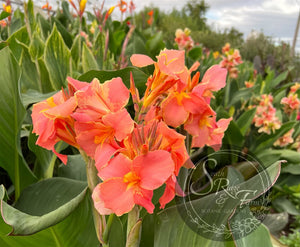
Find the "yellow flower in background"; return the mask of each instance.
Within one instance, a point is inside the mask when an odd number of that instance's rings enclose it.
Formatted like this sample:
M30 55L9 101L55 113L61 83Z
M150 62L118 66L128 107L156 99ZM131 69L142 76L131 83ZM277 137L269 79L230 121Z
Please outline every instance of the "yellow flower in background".
M3 10L6 12L11 14L12 12L11 5L7 5L3 3Z

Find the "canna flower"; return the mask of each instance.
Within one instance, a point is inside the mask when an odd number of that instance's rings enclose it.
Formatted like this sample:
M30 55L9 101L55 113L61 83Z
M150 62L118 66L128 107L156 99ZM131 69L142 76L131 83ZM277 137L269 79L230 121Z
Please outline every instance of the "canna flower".
M97 185L92 194L95 207L100 214L107 214L113 212L117 215L120 216L131 211L136 204L144 207L149 213L153 213L154 207L152 201L153 191L163 185L173 172L174 170L174 166L170 155L167 151L161 150L156 150L137 156L132 160L121 154L118 155L110 161L109 165L100 171L99 170L99 175L103 182Z
M10 1L6 1L6 4L3 3L3 10L11 15L9 16L8 17L8 23L10 23L11 19L12 11L13 13ZM1 25L2 27L4 26L2 25Z
M220 56L220 55L219 51L215 51L214 53L213 51L213 55L214 59L218 59Z
M132 16L133 12L136 8L136 7L132 0L130 0L129 5L129 11Z
M266 94L262 95L256 110L256 113L253 119L253 123L256 125L254 126L259 128L258 131L259 133L263 132L269 134L270 134L281 127L281 123L277 116L276 115L276 108L272 105L273 99L272 95L264 95Z
M77 1L79 2L79 9L78 9L73 1L74 0L69 0L69 2L77 13L77 14L81 19L82 17L86 6L87 0L81 0Z
M289 93L287 97L282 98L281 103L282 104L284 105L284 112L288 114L289 115L294 112L296 111L298 114L300 105L300 100L298 97L297 91L300 87L300 85L299 83L295 83L290 89Z
M112 167L110 163L114 163L120 155L134 161L138 157L145 156L147 155L152 156L159 151L164 151L170 157L168 166L172 166L172 172L164 180L160 185L166 184L165 192L159 200L162 208L173 199L176 193L182 195L183 193L177 184L176 175L178 175L180 169L183 165L188 168L193 167L193 165L186 150L185 143L185 137L178 133L174 129L170 129L164 122L159 122L155 120L146 124L136 125L132 133L128 135L120 145L118 150L111 150L112 152L107 156L101 155L101 160L99 161L97 156L95 159L100 178L105 181L106 177L103 176L103 171L111 171Z
M12 13L12 9L10 4L7 4L7 5L3 3L3 10L6 12L11 14Z
M147 21L148 25L151 26L153 22L154 19L153 16L154 11L152 10L147 13L149 15L149 19Z
M123 83L121 78L115 78L102 84L96 79L91 82L88 87L76 92L75 96L78 106L72 116L76 121L75 125L76 139L80 146L88 155L96 160L96 166L100 166L98 160L104 160L107 154L107 158L118 149L118 142L121 142L133 129L133 121L125 108L129 98L129 91Z
M246 88L252 88L254 86L254 82L252 81L245 81L245 84Z
M175 41L178 46L179 50L187 50L187 51L191 49L194 45L194 41L193 40L190 36L190 32L192 32L187 28L185 28L184 31L181 29L177 29L175 33Z
M0 20L0 26L3 28L7 26L7 24L5 20Z
M294 142L294 140L292 136L292 135L294 131L294 129L292 129L286 133L277 140L276 141L274 144L274 146L277 146L284 147Z
M120 13L125 13L127 11L127 7L128 5L126 1L120 0L120 1L117 6L118 6L120 11L122 12Z
M69 97L64 90L62 90L46 100L33 105L32 114L33 128L33 132L39 136L36 143L38 145L49 150L51 150L66 164L67 160L66 156L56 152L54 147L57 142L63 141L75 147L79 147L76 141L76 138L74 130L74 120L71 116L77 105L74 97Z
M82 16L84 12L86 6L87 0L82 0L79 2L79 6L80 16Z
M225 68L228 70L229 76L229 77L233 78L237 78L238 74L238 70L236 66L242 63L244 63L243 62L240 55L239 50L235 49L234 50L230 48L230 44L228 43L226 43L224 47L222 49L223 57L222 55L223 60L218 64L223 68Z
M42 6L42 9L45 9L49 11L52 9L52 5L51 7L48 2L46 4Z

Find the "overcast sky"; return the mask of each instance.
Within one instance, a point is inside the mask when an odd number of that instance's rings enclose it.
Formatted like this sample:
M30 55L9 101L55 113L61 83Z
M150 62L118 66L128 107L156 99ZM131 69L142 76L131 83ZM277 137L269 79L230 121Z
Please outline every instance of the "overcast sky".
M276 42L281 40L289 42L291 45L294 34L300 9L300 0L207 0L205 1L210 7L206 15L208 24L216 30L222 30L233 27L243 33L245 38L253 31L262 31L267 35L273 37ZM154 6L166 11L170 11L174 8L181 9L187 2L187 0L133 0L136 6L136 11L140 11L146 6ZM105 0L105 5L106 9L118 3L118 0ZM103 0L88 0L88 6L91 8L96 2L99 6ZM298 51L300 51L300 30L299 32L297 44ZM38 5L43 5L46 1L33 1ZM48 0L53 6L58 1L56 0ZM116 9L114 14L118 14Z

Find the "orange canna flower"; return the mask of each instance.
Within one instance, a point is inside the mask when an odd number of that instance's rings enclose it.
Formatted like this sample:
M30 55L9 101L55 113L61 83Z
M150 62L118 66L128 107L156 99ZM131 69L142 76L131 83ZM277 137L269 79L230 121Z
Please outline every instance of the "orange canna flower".
M127 7L128 5L126 1L120 0L119 4L117 5L122 13L125 13L127 11Z
M52 5L51 7L48 2L46 4L42 6L42 9L51 10L52 9Z
M150 25L151 26L153 22L154 18L153 16L154 12L153 10L149 11L147 14L149 15L149 19L147 21L148 25Z

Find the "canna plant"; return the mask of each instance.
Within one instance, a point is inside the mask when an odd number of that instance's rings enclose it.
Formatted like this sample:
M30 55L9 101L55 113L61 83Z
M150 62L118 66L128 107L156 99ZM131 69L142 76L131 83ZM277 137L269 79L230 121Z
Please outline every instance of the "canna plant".
M129 27L126 22L113 22L109 17L114 8L104 11L92 20L90 26L86 24L84 13L86 1L79 1L79 8L73 2L79 18L73 20L66 2L62 3L62 11L48 21L40 15L34 15L32 1L27 1L24 17L14 10L10 36L0 45L0 83L2 87L0 113L0 165L11 181L4 181L0 188L1 209L0 228L0 246L197 246L240 246L259 245L264 238L264 246L272 246L268 231L263 224L240 238L229 228L236 229L237 223L246 221L240 214L234 215L241 220L232 221L232 215L227 213L220 217L208 216L207 221L219 235L217 240L211 237L211 228L205 236L194 231L180 214L189 194L189 183L183 183L191 174L192 179L209 178L219 169L224 169L223 178L238 181L241 188L256 190L250 201L269 189L277 179L280 169L278 159L273 159L265 166L270 182L262 186L258 182L264 171L250 172L232 155L227 155L221 165L200 170L197 160L200 152L205 156L227 150L233 150L236 143L241 150L246 142L254 114L253 108L240 115L229 114L240 102L230 94L237 93L230 87L227 108L223 109L220 98L226 86L227 70L219 66L211 54L205 57L199 66L198 60L202 58L202 50L197 46L188 51L163 49L164 43L159 32L153 35L149 30L137 30L133 24ZM191 198L189 204L196 208L216 210L218 205L211 199L225 193L226 185L222 191L214 189L201 197ZM239 211L240 202L230 198L226 204L227 209ZM154 31L153 12L149 14L149 27ZM286 129L279 129L276 138L284 134ZM253 146L251 151L265 159ZM252 215L246 214L251 223L255 221ZM283 123L282 128L291 127ZM263 141L255 143L262 146ZM193 173L200 173L194 178ZM220 228L215 228L221 221Z

